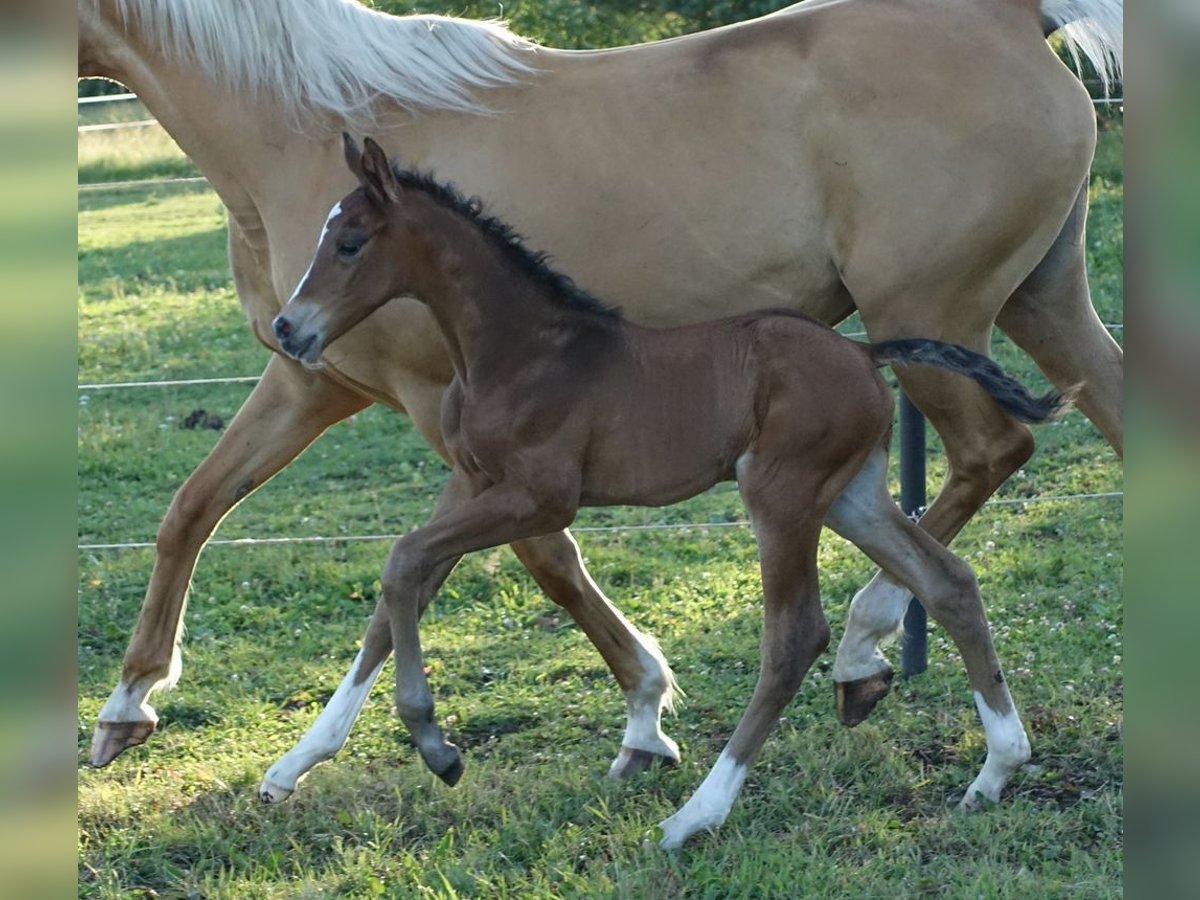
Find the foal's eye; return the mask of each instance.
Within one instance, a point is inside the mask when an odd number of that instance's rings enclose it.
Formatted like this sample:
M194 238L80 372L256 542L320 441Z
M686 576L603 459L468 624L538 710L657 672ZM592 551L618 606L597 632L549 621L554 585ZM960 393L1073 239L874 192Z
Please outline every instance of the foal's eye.
M347 241L343 242L339 242L337 246L337 251L338 255L344 258L351 258L358 254L364 243L363 241Z

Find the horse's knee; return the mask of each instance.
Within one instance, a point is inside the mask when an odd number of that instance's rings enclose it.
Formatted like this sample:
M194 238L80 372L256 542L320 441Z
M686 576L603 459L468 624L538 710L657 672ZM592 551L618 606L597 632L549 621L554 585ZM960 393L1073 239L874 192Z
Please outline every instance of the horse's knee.
M809 617L796 627L786 647L770 655L774 678L780 689L788 698L795 693L814 660L826 650L831 640L831 630L823 614Z
M395 547L384 566L381 575L381 586L385 600L394 600L405 596L417 588L432 573L432 567L428 562L425 554L403 538Z
M168 557L180 554L198 539L202 541L210 529L207 521L211 516L211 497L186 482L176 493L158 529L156 536L156 552L161 556Z
M804 640L807 645L807 654L814 659L825 651L828 647L832 637L832 632L828 623L822 615L807 628Z

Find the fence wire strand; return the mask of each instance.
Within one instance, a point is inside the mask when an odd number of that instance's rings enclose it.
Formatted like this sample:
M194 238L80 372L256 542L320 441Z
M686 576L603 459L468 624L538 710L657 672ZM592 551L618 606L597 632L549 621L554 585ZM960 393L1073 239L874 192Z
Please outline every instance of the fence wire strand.
M265 538L246 538L212 539L205 546L245 547L279 545L360 543L365 542L395 541L402 537L402 533L328 536L288 536ZM747 528L752 524L748 519L718 522L688 523L659 523L599 526L572 526L571 531L578 534L612 534L632 532L679 531ZM1022 498L1002 498L987 501L983 506L1017 506L1074 501L1124 499L1122 491ZM156 545L152 541L82 544L77 549L82 552L115 551L141 549L153 549Z

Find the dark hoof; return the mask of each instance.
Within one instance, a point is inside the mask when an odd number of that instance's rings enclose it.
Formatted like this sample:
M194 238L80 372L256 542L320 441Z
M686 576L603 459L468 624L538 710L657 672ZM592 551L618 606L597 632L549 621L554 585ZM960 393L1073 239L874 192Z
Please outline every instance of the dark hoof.
M672 767L678 764L679 759L644 750L634 749L623 745L618 756L609 769L608 776L617 779L625 779L641 773L647 770L655 764Z
M455 748L455 754L453 760L450 765L443 770L434 773L448 786L452 787L456 785L461 778L463 774L465 766L460 753Z
M90 764L97 768L105 766L127 749L144 743L155 730L156 723L147 721L106 723L101 721L97 723L93 738L90 759Z
M878 701L888 694L895 673L890 667L876 675L848 682L835 682L834 687L837 713L839 721L846 727L853 727L861 723L870 715Z

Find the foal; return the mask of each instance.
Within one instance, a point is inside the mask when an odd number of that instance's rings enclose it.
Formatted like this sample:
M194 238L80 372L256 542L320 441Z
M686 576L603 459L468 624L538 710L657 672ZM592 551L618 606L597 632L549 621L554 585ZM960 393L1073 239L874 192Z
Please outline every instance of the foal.
M722 824L763 741L831 635L818 596L817 546L823 522L853 542L895 580L919 596L960 648L987 736L987 760L963 800L970 807L981 795L995 802L1006 779L1029 757L1029 747L996 658L972 569L902 515L887 491L886 472L893 400L876 367L890 363L919 363L951 369L973 377L1010 413L1027 421L1045 421L1067 402L1057 393L1036 400L986 358L940 341L902 340L873 346L853 343L813 320L787 312L764 312L662 331L635 326L552 271L504 225L428 176L395 169L369 138L361 152L346 138L346 161L362 185L332 208L309 271L273 325L285 353L312 366L328 344L390 298L410 294L428 305L444 337L456 373L442 404L442 429L453 472L429 523L398 540L382 574L383 597L396 653L396 706L427 765L450 785L462 775L461 755L437 726L419 645L418 620L435 592L462 554L566 528L581 505L666 505L693 496L719 481L736 479L758 541L764 598L761 672L749 706L711 772L683 808L662 823L663 847L677 847L693 833ZM655 721L646 739L664 738Z

